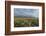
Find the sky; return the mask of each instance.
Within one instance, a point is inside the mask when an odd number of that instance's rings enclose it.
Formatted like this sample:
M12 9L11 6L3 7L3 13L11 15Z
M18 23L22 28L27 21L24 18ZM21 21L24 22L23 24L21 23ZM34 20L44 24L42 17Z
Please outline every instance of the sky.
M30 16L39 17L39 9L32 9L20 8L14 8L14 16L28 16L32 17Z

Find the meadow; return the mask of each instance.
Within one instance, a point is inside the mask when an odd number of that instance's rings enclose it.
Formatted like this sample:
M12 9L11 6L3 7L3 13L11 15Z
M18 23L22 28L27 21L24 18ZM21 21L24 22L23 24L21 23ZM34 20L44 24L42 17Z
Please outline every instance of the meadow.
M22 18L14 17L14 27L30 27L39 26L39 22L38 18Z

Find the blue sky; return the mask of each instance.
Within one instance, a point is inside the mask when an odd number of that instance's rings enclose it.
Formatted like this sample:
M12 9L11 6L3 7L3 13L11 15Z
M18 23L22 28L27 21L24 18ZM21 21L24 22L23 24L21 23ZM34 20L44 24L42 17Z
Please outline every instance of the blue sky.
M14 16L30 16L39 17L39 9L31 9L19 8L14 8Z

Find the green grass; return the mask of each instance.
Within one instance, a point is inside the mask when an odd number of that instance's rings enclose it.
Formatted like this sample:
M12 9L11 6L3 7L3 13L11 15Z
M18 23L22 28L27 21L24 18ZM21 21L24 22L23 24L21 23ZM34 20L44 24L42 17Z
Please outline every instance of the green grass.
M39 26L39 21L37 17L37 19L35 18L16 18L15 16L14 21L14 27L30 27Z

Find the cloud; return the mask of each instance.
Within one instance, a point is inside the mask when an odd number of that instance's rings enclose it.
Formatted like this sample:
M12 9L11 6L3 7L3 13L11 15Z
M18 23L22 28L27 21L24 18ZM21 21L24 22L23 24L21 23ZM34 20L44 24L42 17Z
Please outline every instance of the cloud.
M31 9L19 8L14 8L14 16L30 16L39 17L39 9Z

